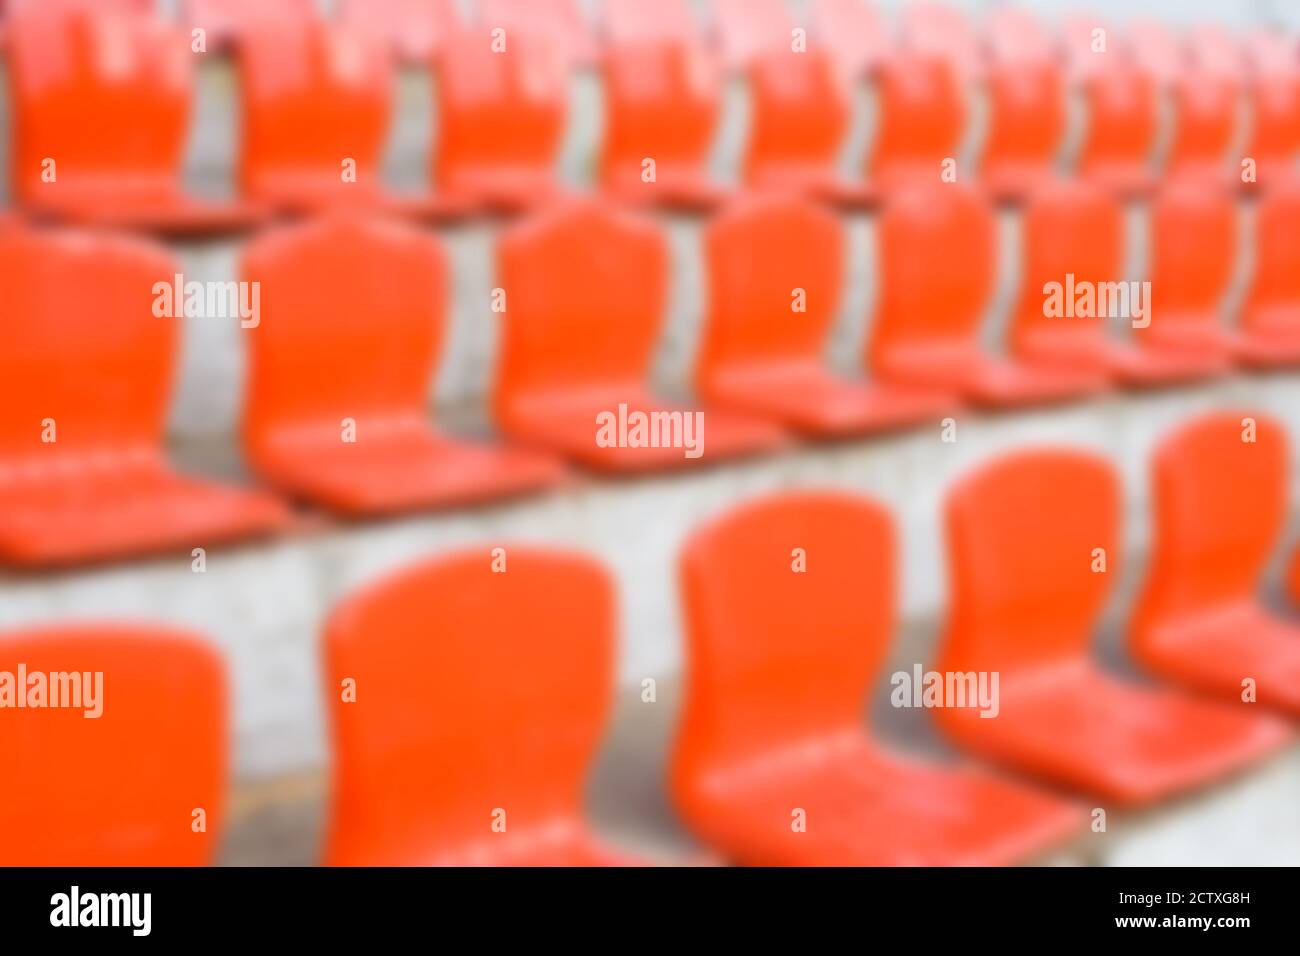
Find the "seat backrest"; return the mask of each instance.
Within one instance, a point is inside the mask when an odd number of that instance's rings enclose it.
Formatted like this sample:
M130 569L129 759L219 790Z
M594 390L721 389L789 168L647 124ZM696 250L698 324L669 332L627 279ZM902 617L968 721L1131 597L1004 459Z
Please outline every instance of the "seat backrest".
M945 377L943 357L955 362L979 346L979 331L996 281L998 244L994 213L987 199L977 189L958 183L942 183L936 178L932 183L915 182L891 195L881 212L877 233L880 290L866 355L867 364L876 375L888 379L892 369L913 368L921 354L928 352L939 382ZM935 249L960 249L961 255L935 257Z
M160 282L170 289L180 268L161 248L139 240L107 234L37 230L17 225L0 230L0 301L5 302L0 370L0 460L68 458L160 451L182 319L155 314ZM47 418L52 421L54 444L44 444Z
M248 333L248 362L244 438L254 457L271 443L292 439L338 443L343 418L354 419L359 443L393 426L413 427L424 420L431 378L441 343L447 288L445 257L436 238L411 226L343 214L263 233L246 249L241 269L244 280L260 284L262 322Z
M999 7L989 10L984 26L984 39L991 61L1007 63L1029 63L1055 60L1052 38L1040 19L1029 11L1013 7Z
M184 0L179 21L187 28L202 28L206 33L209 50L241 42L248 30L267 21L284 20L300 26L317 17L317 6L315 0Z
M842 71L849 76L862 76L875 69L889 44L888 27L874 5L864 0L811 0L810 15L812 33L819 44L828 49Z
M346 598L331 614L324 635L324 662L333 755L333 803L328 829L326 860L334 865L433 862L441 855L578 817L587 774L603 730L614 672L615 598L609 575L591 558L538 548L506 546L497 560L488 548L458 552L411 566ZM343 700L343 682L351 680L356 701ZM493 833L494 815L505 824L504 833Z
M155 14L155 0L6 0L0 3L0 19L9 20L32 13L37 13L44 17L60 16L72 11L87 10L116 13L135 13L149 15Z
M1300 187L1279 185L1262 193L1255 208L1253 270L1238 322L1246 328L1272 324L1272 316L1285 313L1288 325L1300 327Z
M834 214L811 202L792 197L769 196L743 199L718 215L707 225L706 242L708 308L697 360L697 380L705 393L712 378L731 371L760 370L793 365L818 365L839 304L844 264L842 228Z
M510 36L528 35L550 51L565 69L590 62L595 56L595 47L590 26L587 22L577 0L478 0L479 22L489 29L502 28Z
M1222 74L1206 73L1188 67L1178 78L1174 87L1175 110L1177 118L1167 161L1168 175L1178 175L1187 172L1205 172L1216 174L1230 171L1227 161L1230 146L1237 140L1240 113L1237 80Z
M1065 82L1059 67L1049 59L1026 59L1004 59L995 61L990 65L987 76L989 124L981 165L985 172L1007 167L1022 175L1026 165L1046 173L1052 168L1066 131L1067 115Z
M1181 318L1193 317L1217 319L1225 296L1235 274L1238 242L1237 209L1230 195L1221 190L1206 189L1200 182L1174 180L1168 182L1153 201L1150 214L1151 256L1150 274L1153 324L1170 317Z
M83 10L54 17L35 12L9 21L6 37L13 118L12 196L23 203L88 203L169 197L178 192L192 93L192 57L185 37L162 22L137 15Z
M568 68L554 51L526 31L521 34L507 33L502 51L494 52L494 39L486 29L470 28L448 41L438 64L438 127L434 176L444 186L459 175L485 169L511 169L552 170L563 133L568 101Z
M713 61L699 44L688 41L654 40L612 41L602 67L604 79L605 121L601 158L601 177L607 185L618 179L639 180L645 159L653 159L658 170L676 166L702 174L715 134L720 105L719 76Z
M782 0L710 0L713 31L723 64L729 70L741 70L749 68L759 56L778 51L791 51L793 24Z
M1250 64L1249 80L1251 111L1251 135L1244 154L1255 159L1259 165L1273 167L1265 172L1265 182L1276 176L1293 176L1300 145L1300 57L1294 37L1273 30L1259 29L1246 36L1245 48Z
M944 671L999 671L1004 679L1081 661L1087 655L1093 629L1119 567L1120 483L1110 463L1094 455L1073 450L1039 449L1002 455L961 478L947 494L945 514L948 555L948 620L938 668Z
M498 243L498 277L507 298L501 325L501 337L494 403L499 422L510 421L519 403L531 400L564 400L583 393L599 401L644 387L666 303L667 247L660 229L652 223L595 200L576 200L537 214L510 229Z
M883 59L878 79L878 124L873 145L868 155L867 177L879 182L916 177L938 179L942 163L947 158L957 159L967 119L967 105L952 64L942 55L898 51Z
M1135 617L1138 635L1148 636L1161 626L1187 616L1255 601L1261 577L1283 532L1287 516L1288 456L1286 432L1276 420L1250 411L1222 411L1200 416L1178 427L1158 444L1154 457L1152 550Z
M1188 51L1182 39L1162 20L1140 17L1129 21L1125 28L1126 46L1140 66L1162 87L1168 87L1177 81L1188 68Z
M904 48L924 57L938 56L949 64L958 83L965 85L983 77L985 62L978 37L963 12L946 3L927 0L913 0L900 10L899 30L901 43Z
M699 43L702 39L702 32L687 0L658 0L654 3L646 3L642 0L604 0L602 7L602 28L608 42L614 45L670 42L675 43Z
M461 19L456 0L341 0L338 12L339 20L351 30L368 33L404 61L410 63L426 63L439 53L445 41L460 28Z
M278 19L261 23L246 31L238 53L242 106L240 180L247 196L270 201L336 196L341 200L377 190L392 107L392 80L389 60L381 44L372 37L321 20L303 24Z
M849 92L845 78L826 51L811 50L800 53L779 49L757 55L753 60L750 75L751 119L744 177L751 183L761 182L767 172L789 167L816 166L832 171L848 129L850 118Z
M1094 307L1091 315L1081 315L1086 309L1069 308L1072 287L1076 296L1090 284L1095 307L1103 285L1119 281L1122 277L1125 226L1120 202L1106 191L1083 182L1064 181L1043 188L1028 201L1022 220L1022 264L1019 291L1010 329L1010 343L1014 350L1045 334L1105 333L1109 321ZM1060 290L1064 315L1048 315L1048 283L1058 283Z
M1094 72L1084 83L1087 115L1086 131L1078 160L1080 175L1086 176L1105 167L1122 167L1141 172L1150 161L1158 132L1158 93L1154 79L1129 56L1108 54L1107 68Z
M228 757L227 695L224 662L213 649L188 634L163 629L102 625L70 625L0 634L0 670L13 680L24 666L28 685L11 689L32 699L32 679L43 674L47 701L80 706L5 711L0 757L5 767L22 769L22 779L0 790L0 866L192 866L213 864L224 820Z
M868 685L885 659L894 624L896 583L895 534L889 513L870 500L838 492L793 492L747 503L695 530L681 550L680 569L686 637L685 695L673 760L673 780L679 793L699 784L701 776L745 765L771 752L818 742L831 734L863 734L863 714Z

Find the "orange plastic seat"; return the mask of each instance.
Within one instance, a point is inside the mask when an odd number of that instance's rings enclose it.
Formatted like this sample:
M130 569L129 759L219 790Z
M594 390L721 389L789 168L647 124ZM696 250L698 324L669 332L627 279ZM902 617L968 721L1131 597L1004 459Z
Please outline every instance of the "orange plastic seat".
M791 52L793 24L782 0L710 0L713 29L722 64L729 71L749 70L760 58L780 51Z
M506 546L499 567L488 548L463 551L410 566L348 597L332 612L326 627L323 650L333 755L333 801L327 828L327 865L517 865L521 866L630 865L640 861L604 846L591 832L582 812L583 790L608 714L615 660L615 595L609 576L591 559L562 552ZM343 699L346 680L356 689L354 701Z
M1130 632L1130 649L1151 671L1182 684L1241 702L1246 679L1253 680L1259 705L1300 715L1300 626L1271 613L1258 598L1261 578L1286 522L1288 490L1287 437L1280 424L1264 416L1245 412L1208 414L1183 425L1159 444L1154 463L1154 543L1144 588L1137 605ZM1254 441L1243 441L1246 418L1254 420Z
M369 34L402 63L413 65L426 65L438 55L447 39L461 28L461 19L456 0L341 0L338 13L339 20L351 30Z
M786 192L857 206L875 201L876 193L862 184L843 180L836 168L850 120L850 97L847 78L825 50L794 52L787 47L756 55L750 71L751 120L744 172L745 181L751 188Z
M1127 22L1125 32L1126 48L1140 67L1153 77L1160 88L1171 89L1187 72L1188 51L1181 38L1174 33L1166 22L1157 19L1137 17Z
M1062 181L1040 191L1027 205L1023 223L1024 264L1018 301L1013 311L1010 341L1015 356L1027 365L1064 374L1105 377L1129 385L1148 387L1178 384L1202 378L1206 372L1199 357L1137 348L1110 337L1107 328L1114 317L1130 323L1135 316L1099 315L1101 294L1105 290L1108 310L1122 311L1123 299L1116 305L1111 289L1122 282L1124 217L1118 200L1106 190L1092 184ZM1048 315L1048 283L1060 284L1062 315ZM1093 290L1091 310L1080 290ZM1145 303L1151 325L1159 320ZM1130 295L1129 312L1136 312Z
M224 663L215 651L190 634L157 628L81 624L28 629L0 634L0 672L47 676L47 705L56 699L52 674L71 675L59 702L69 706L5 711L0 756L6 767L22 768L22 782L0 789L0 867L204 866L214 863L225 815L227 780L227 695ZM29 685L15 689L30 699Z
M192 234L242 230L258 222L258 210L200 200L183 193L181 175L192 94L192 58L187 37L162 22L139 14L71 8L59 17L34 11L9 21L6 38L13 118L12 197L27 210L41 217L168 234Z
M261 493L179 476L166 460L162 441L182 319L155 315L155 283L171 284L180 267L162 251L123 237L70 232L39 232L15 226L0 230L0 301L5 302L0 376L0 562L29 566L67 564L155 551L188 550L274 530L288 518L279 502Z
M1086 452L1035 449L1003 456L962 478L947 497L950 611L936 669L943 673L999 672L1000 710L997 719L982 719L970 708L945 708L935 712L942 729L964 749L1001 765L1125 805L1146 804L1219 779L1277 749L1290 738L1289 728L1272 717L1193 697L1181 691L1151 688L1118 679L1097 667L1089 652L1090 638L1119 568L1119 482L1109 462ZM1104 549L1105 573L1096 572L1098 549Z
M964 86L981 81L984 77L987 62L979 39L963 12L946 3L914 0L899 10L899 28L903 47L924 58L939 57L949 64L958 83Z
M1169 175L1198 176L1209 183L1240 185L1240 158L1228 155L1238 143L1243 113L1239 108L1243 81L1242 67L1234 50L1215 33L1194 30L1187 39L1183 63L1174 85L1174 110L1176 117L1167 163Z
M453 199L505 211L519 211L554 199L562 192L554 169L567 115L569 70L560 53L529 31L509 32L495 41L488 29L477 28L458 33L446 46L437 64L438 125L432 178L441 193ZM493 45L505 42L503 52L494 52Z
M1269 368L1300 364L1300 187L1293 184L1280 184L1262 194L1255 211L1255 255L1253 272L1237 324L1241 339L1238 348L1238 360L1249 366Z
M303 27L318 16L315 0L183 0L180 19L185 28L201 28L206 31L208 51L224 50L241 43L249 31L275 21L284 21Z
M683 465L763 451L782 443L782 432L766 422L711 409L703 412L702 454L687 458L686 418L697 414L656 396L646 385L666 298L667 248L658 227L595 201L576 200L538 214L505 234L498 244L498 275L508 304L502 317L500 353L493 402L497 424L510 437L559 452L597 470L624 472ZM632 435L633 416L657 416L659 436L666 427L675 429L656 445L651 435ZM604 438L628 440L598 445L603 416L614 416L615 430ZM676 426L664 415L683 415ZM625 437L617 424L619 418L628 425Z
M681 568L687 647L686 695L671 764L671 790L680 815L697 835L738 863L754 865L994 865L1018 862L1081 830L1083 809L979 771L928 764L888 751L863 726L863 705L871 682L886 658L894 624L896 568L894 530L888 514L874 502L839 493L800 492L749 503L696 530L682 550ZM792 554L800 548L807 558L804 572L792 571ZM798 810L805 827L795 829Z
M1221 308L1235 273L1238 243L1237 210L1230 194L1222 190L1206 189L1203 183L1194 178L1173 180L1164 186L1151 204L1151 324L1132 333L1141 348L1199 365L1205 377L1230 372L1239 342L1221 322Z
M980 330L992 295L997 269L997 235L993 211L980 191L959 183L943 183L936 179L928 184L919 180L894 193L884 207L878 227L880 294L867 348L866 363L878 381L898 386L944 392L954 391L973 404L1002 408L1073 398L1105 387L1105 379L1097 374L1038 369L991 355L980 345ZM936 249L961 249L961 255L935 257Z
M715 64L698 42L650 39L610 42L604 65L605 124L600 169L602 185L614 196L625 201L697 208L708 208L725 198L726 188L712 181L706 168L719 114L719 76ZM654 161L653 178L647 175L646 159Z
M939 181L944 160L957 158L967 119L967 103L952 62L939 55L896 51L882 60L877 81L878 121L874 142L867 158L866 176L869 183L886 193L910 180Z
M1158 93L1155 80L1128 55L1117 50L1106 53L1107 64L1087 77L1083 85L1087 116L1086 132L1078 160L1078 175L1124 196L1142 195L1152 189L1155 183L1151 165L1158 129Z
M811 0L809 11L811 26L810 32L819 44L827 48L843 72L851 77L862 77L872 73L884 55L889 43L889 37L887 25L875 7L864 0Z
M981 162L981 181L998 198L1020 200L1055 176L1055 163L1066 126L1065 84L1060 70L1047 49L1039 53L1004 42L1007 51L994 57L989 66L986 78L990 113L987 142Z
M833 213L794 197L761 197L742 200L710 222L706 236L709 302L696 371L696 392L711 405L767 418L801 432L823 437L863 433L939 419L959 404L955 396L940 390L860 383L835 376L824 366L824 347L839 304L844 266L843 236L840 223ZM796 288L804 295L803 312L792 308Z
M487 28L503 28L508 36L526 34L555 54L564 68L589 65L600 59L598 47L577 0L478 0L479 22Z
M607 42L612 45L636 44L653 42L684 43L700 42L701 33L688 0L660 0L649 5L642 0L604 0L601 7L603 33Z
M285 19L262 21L243 33L238 55L242 103L242 125L239 176L243 193L251 200L289 212L306 213L333 206L354 205L377 210L435 217L466 212L465 205L429 197L395 197L385 190L380 179L393 100L391 62L382 42L372 36L323 21L296 22Z
M559 466L550 459L525 450L464 443L440 435L426 424L429 385L440 344L447 285L445 260L436 240L407 226L343 215L265 235L248 248L242 273L264 289L264 322L250 335L248 392L245 407L244 438L247 457L265 480L286 493L345 514L374 514L481 501L536 490L559 478ZM350 421L352 441L344 436Z
M1247 40L1247 51L1253 68L1248 76L1247 87L1251 108L1251 135L1244 154L1256 160L1257 182L1265 186L1288 180L1294 182L1297 176L1296 159L1300 149L1300 66L1294 37L1271 30L1261 30L1252 34Z

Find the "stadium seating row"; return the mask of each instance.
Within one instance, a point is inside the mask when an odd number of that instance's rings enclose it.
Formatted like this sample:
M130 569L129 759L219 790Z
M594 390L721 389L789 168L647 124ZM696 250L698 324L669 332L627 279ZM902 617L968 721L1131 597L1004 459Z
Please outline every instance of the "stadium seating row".
M554 199L562 190L553 170L566 119L573 42L560 42L564 20L530 3L489 5L481 25L437 27L437 121L428 194L395 195L382 183L381 166L394 97L390 56L372 28L402 22L396 6L349 5L368 29L306 16L239 13L243 5L196 4L196 22L236 22L241 118L238 203L214 203L186 195L180 183L195 60L191 40L170 25L142 14L39 7L10 16L6 34L14 107L13 196L35 214L169 233L206 233L245 228L266 216L352 202L434 221L481 211L515 211ZM788 24L771 37L770 17L786 18L780 3L717 4L723 37L753 34L723 47L745 67L751 95L751 123L743 176L748 187L787 190L851 206L873 204L902 180L938 177L958 154L968 125L967 89L978 82L989 92L989 128L978 176L1001 199L1021 199L1055 176L1065 130L1069 76L1081 85L1089 117L1075 172L1125 196L1153 189L1161 91L1167 83L1178 120L1161 173L1220 185L1270 186L1292 181L1300 145L1300 56L1276 35L1262 34L1240 44L1219 31L1194 31L1160 62L1149 62L1159 44L1144 34L1080 49L1066 60L1041 25L1014 12L991 17L986 43L943 41L964 25L919 19L914 32L869 61L877 92L878 125L862 181L845 181L836 166L851 121L851 78L862 64L830 38L851 35L829 27L805 49L791 42ZM727 193L706 171L719 113L719 67L682 8L612 3L609 53L602 61L607 111L599 177L605 189L623 201L711 207ZM409 4L410 16L433 18L433 5ZM490 23L519 23L501 38Z
M668 266L664 237L653 222L592 199L566 201L515 224L497 245L499 292L483 309L500 315L500 352L492 403L496 427L511 446L471 443L431 430L425 411L444 321L448 275L438 239L408 224L344 211L264 233L245 250L242 274L261 299L258 322L246 330L248 367L243 429L244 457L266 485L292 499L352 517L458 505L537 490L562 478L561 458L612 475L686 466L771 450L791 436L847 438L940 419L967 405L997 409L1082 397L1119 383L1144 387L1191 382L1244 367L1269 368L1300 363L1300 191L1274 191L1259 204L1255 274L1235 329L1220 324L1219 312L1236 248L1232 199L1190 187L1162 192L1157 204L1149 323L1125 343L1108 330L1114 313L1097 308L1050 316L1044 291L1069 273L1077 288L1119 286L1124 243L1119 203L1102 190L1075 182L1045 187L1027 205L1021 289L1007 336L1008 359L988 352L979 340L996 270L994 212L977 189L938 182L901 189L884 208L880 229L880 301L864 355L869 381L832 374L822 355L840 299L845 256L841 225L828 210L791 196L743 197L709 223L705 236L709 297L696 368L696 392L705 407L695 455L686 446L686 408L652 392L647 380L665 305ZM284 527L289 513L270 496L177 476L165 458L163 430L178 342L189 301L170 255L143 240L11 223L0 228L0 295L13 316L0 364L0 560L21 565L50 565L216 543ZM642 421L646 435L599 441L602 415Z
M686 692L669 785L681 818L700 839L734 862L750 864L992 864L1022 861L1087 828L1083 796L1105 807L1140 807L1222 778L1274 751L1292 735L1285 718L1300 717L1300 628L1269 612L1255 594L1283 523L1287 493L1287 437L1279 425L1255 414L1217 412L1187 423L1163 440L1154 459L1155 550L1129 631L1129 650L1162 683L1150 687L1109 674L1088 652L1093 631L1120 564L1119 483L1107 460L1067 449L1025 449L984 464L951 488L946 513L951 592L947 628L935 664L942 673L999 675L998 712L989 720L967 701L944 700L934 716L950 741L1003 773L938 767L886 749L863 728L861 710L892 638L896 561L891 515L872 501L837 492L800 491L749 502L697 529L682 550L680 568L687 633ZM615 592L608 574L591 558L522 545L462 551L410 566L344 600L329 617L323 640L323 683L334 756L326 858L330 864L612 864L638 861L604 846L584 820L581 795L608 708L614 649ZM101 673L96 719L35 704L0 737L0 762L24 769L23 785L0 790L0 863L195 864L210 862L223 819L226 705L222 661L197 637L149 628L67 626L0 637L0 673L17 674Z

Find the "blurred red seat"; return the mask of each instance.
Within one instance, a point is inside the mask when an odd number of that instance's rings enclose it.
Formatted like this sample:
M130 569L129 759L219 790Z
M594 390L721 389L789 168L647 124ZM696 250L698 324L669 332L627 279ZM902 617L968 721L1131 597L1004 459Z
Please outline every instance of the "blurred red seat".
M828 50L840 68L846 75L857 78L871 74L884 55L889 43L889 35L887 25L875 6L867 0L811 0L808 11L813 41Z
M1220 412L1193 419L1163 440L1156 452L1153 471L1154 523L1152 555L1130 630L1130 649L1151 671L1182 684L1241 702L1246 678L1254 682L1259 705L1300 715L1300 626L1269 611L1258 598L1263 573L1285 526L1288 509L1288 454L1286 433L1278 422L1257 414ZM1245 441L1248 420L1253 423L1252 441Z
M603 67L604 81L605 121L600 167L601 184L614 196L624 201L696 208L708 208L725 198L726 188L710 179L707 166L719 115L719 76L715 64L700 44L691 40L646 39L610 42Z
M971 709L947 708L935 711L941 726L965 750L1011 768L1123 804L1146 804L1219 779L1277 749L1291 737L1284 722L1170 690L1150 688L1117 679L1098 668L1089 651L1090 639L1120 566L1120 483L1108 462L1087 452L1036 450L1005 455L963 478L948 496L946 517L949 560L950 611L937 666L940 672L999 672L1001 708L997 719L983 720Z
M990 54L986 77L989 118L979 177L988 189L998 198L1020 200L1054 176L1057 156L1066 128L1066 92L1062 71L1049 38L1036 17L1013 8L998 8L989 13L988 34Z
M1150 204L1150 242L1151 322L1147 327L1132 329L1135 342L1143 349L1181 359L1199 368L1206 377L1230 372L1239 343L1221 319L1224 302L1235 274L1239 233L1237 222L1238 211L1232 196L1224 190L1206 188L1204 182L1194 177L1173 179L1165 184Z
M1266 186L1274 185L1280 180L1294 182L1297 176L1296 161L1300 146L1300 56L1295 37L1272 29L1255 30L1246 40L1245 51L1250 68L1246 83L1251 109L1250 138L1243 154L1256 160L1256 182Z
M323 649L332 746L332 804L327 828L325 862L329 865L405 866L456 865L573 866L634 865L640 861L604 846L591 832L582 809L583 789L604 729L615 672L615 595L607 573L591 559L562 552L506 546L497 565L489 549L464 551L412 565L348 597L329 615ZM343 692L348 681L356 692L351 702Z
M695 531L683 549L681 563L687 648L685 700L671 764L671 790L679 812L694 833L738 863L752 865L993 865L1019 862L1082 830L1083 809L979 771L925 763L887 750L864 728L863 709L871 682L886 659L894 625L896 578L895 535L889 515L873 502L839 493L799 492L748 503ZM794 571L795 554L805 555L806 569Z
M1082 83L1087 117L1085 134L1078 159L1078 175L1125 197L1145 194L1155 187L1156 181L1152 171L1153 153L1157 141L1159 117L1158 89L1154 79L1124 48L1113 46L1103 55L1107 61L1104 68L1093 71Z
M1124 34L1127 47L1139 66L1150 75L1161 89L1170 89L1183 77L1187 75L1187 64L1188 52L1182 38L1175 33L1167 23L1156 18L1136 17L1126 23Z
M373 514L476 502L535 490L559 478L559 465L529 451L460 442L438 434L426 422L431 379L440 347L447 288L445 259L437 240L405 225L340 216L261 236L247 251L242 274L263 288L265 320L250 336L248 393L245 408L244 439L248 459L265 480L286 493L346 514Z
M1037 193L1026 206L1022 228L1023 266L1018 300L1013 312L1010 342L1016 358L1025 364L1064 375L1099 376L1131 385L1150 387L1182 383L1202 378L1205 369L1200 357L1138 348L1114 339L1107 330L1113 320L1158 322L1145 301L1143 318L1137 316L1141 286L1131 287L1122 277L1124 246L1124 216L1118 199L1098 185L1063 180Z
M618 45L646 43L695 43L701 41L701 31L688 0L658 0L654 3L647 3L642 0L605 0L601 5L603 35L608 43Z
M182 319L160 314L156 283L171 287L180 267L160 249L120 236L69 232L39 232L16 227L0 230L0 299L5 305L0 376L0 562L31 566L60 565L164 550L187 550L274 530L288 517L279 502L261 493L181 476L168 463L162 444Z
M39 216L162 233L205 233L246 228L259 219L254 210L198 200L183 193L181 176L192 96L192 54L185 36L165 23L141 15L83 10L56 17L34 12L9 21L7 37L11 101L13 112L12 195L18 203Z
M1105 378L1097 374L1038 369L989 354L981 345L981 329L991 300L998 266L995 214L980 191L961 183L942 183L936 179L928 184L919 180L894 193L884 207L878 227L880 294L865 358L874 376L883 383L942 392L956 391L962 398L983 406L1006 407L1073 398L1105 387ZM936 250L962 250L960 255L936 256Z
M225 666L217 653L198 638L173 630L120 625L77 624L0 633L0 672L72 675L64 687L76 706L12 711L4 715L5 731L0 737L0 759L7 768L21 768L22 784L0 788L0 867L164 867L213 865L225 817L229 736Z
M786 47L755 55L749 75L751 109L748 146L744 164L744 179L751 188L787 192L855 206L875 201L876 193L864 184L845 180L836 170L850 120L850 95L848 79L825 50L794 52Z
M427 66L440 52L445 42L461 28L461 19L456 0L340 0L339 21L353 31L369 34L401 63L416 66Z
M664 236L654 224L594 201L576 200L538 214L505 234L498 245L498 274L506 304L500 325L501 345L493 404L498 426L511 437L559 452L595 469L622 472L686 465L767 450L782 442L782 433L769 423L720 411L692 412L656 396L646 384L666 302L667 250ZM633 444L633 415L670 427L679 442L642 445L641 438L653 439L645 428ZM628 425L627 436L618 424L618 444L598 444L603 416L614 416ZM700 414L704 430L696 436L702 457L686 457L686 427Z
M555 167L567 116L569 67L547 42L526 31L493 37L487 28L470 28L449 40L437 65L438 124L432 178L442 193L453 199L507 211L519 211L555 198L561 191Z
M964 87L983 80L987 63L978 37L962 11L949 4L927 0L913 0L899 10L899 29L902 48L925 59L937 56L947 62L952 70L957 83Z
M741 201L709 222L706 239L708 314L702 334L696 373L697 393L712 405L774 420L795 430L823 437L857 434L938 419L959 404L955 396L938 390L871 384L838 377L825 366L824 350L839 304L845 263L841 223L831 212L793 197L757 197ZM803 299L796 309L796 293Z
M1169 175L1197 175L1209 182L1240 185L1240 157L1230 156L1232 148L1238 145L1244 114L1240 103L1244 76L1238 53L1219 31L1199 29L1192 30L1186 39L1184 60L1174 85L1174 130L1167 163Z
M895 51L882 60L877 82L878 121L873 144L867 156L866 176L869 183L885 193L909 180L939 181L947 160L957 161L967 120L967 101L951 62L939 55Z
M747 70L761 57L777 52L791 52L793 48L793 24L782 0L710 0L709 7L711 12L714 37L724 68L731 71Z
M380 181L393 101L391 62L379 39L326 21L266 20L246 29L238 50L242 121L239 174L242 190L249 199L289 212L306 213L333 206L353 205L420 216L439 217L466 212L465 204L426 196L398 197L388 192Z
M599 51L591 30L577 0L478 0L479 23L489 30L499 28L505 30L507 37L525 35L533 38L554 56L566 70L575 66L589 66L599 59Z
M1241 339L1237 358L1246 365L1267 368L1300 364L1300 185L1279 184L1262 194L1255 208L1253 273L1242 306L1238 322Z
M201 28L206 32L208 51L220 51L242 42L248 30L276 21L285 21L300 27L317 17L317 6L315 0L183 0L179 21L187 30Z

